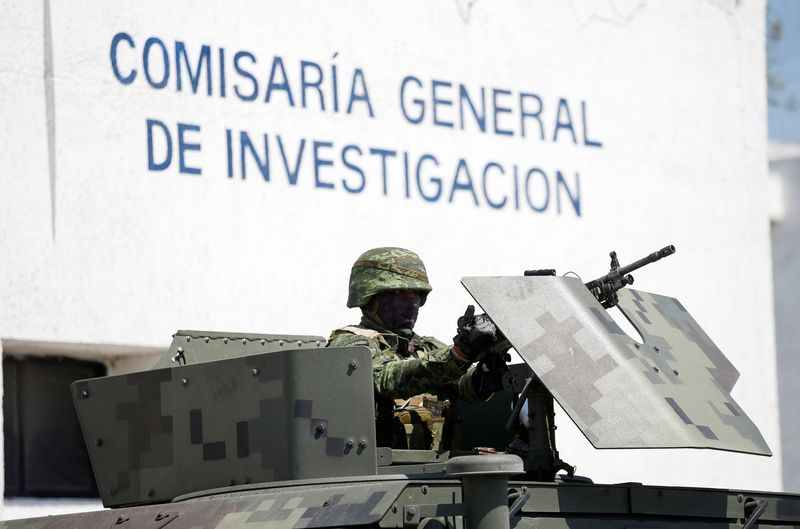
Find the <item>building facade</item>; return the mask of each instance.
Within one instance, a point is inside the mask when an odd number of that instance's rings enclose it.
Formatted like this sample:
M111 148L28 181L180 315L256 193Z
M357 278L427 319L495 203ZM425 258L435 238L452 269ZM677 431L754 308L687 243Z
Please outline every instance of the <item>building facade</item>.
M772 231L773 270L775 290L776 345L780 414L781 445L788 447L796 446L800 439L800 425L797 419L797 412L793 404L798 398L797 382L800 378L800 333L797 328L796 317L800 308L796 293L796 285L800 272L800 255L797 235L800 230L800 143L775 143L770 145L769 155L771 176L776 186L775 214ZM783 459L783 482L785 490L800 491L800 455L793 450L786 450Z
M50 374L121 372L151 364L178 328L323 335L358 316L344 308L351 262L368 247L394 245L413 248L425 259L434 289L421 315L419 331L448 338L469 299L457 280L465 275L518 275L525 269L552 267L590 280L607 272L609 251L616 250L624 264L671 243L677 255L638 274L636 287L680 298L742 373L733 396L754 418L775 454L771 459L695 451L596 451L560 413L560 453L598 483L620 481L772 489L782 487L782 454L774 334L765 108L764 3L723 0L669 2L571 0L567 2L418 2L401 6L356 2L335 10L321 2L275 2L257 7L245 2L100 4L2 2L0 73L0 337L4 358L5 401L16 406L5 417L7 427L24 414L25 384L44 384ZM33 485L11 480L31 442L10 427L17 451L4 462L8 505Z

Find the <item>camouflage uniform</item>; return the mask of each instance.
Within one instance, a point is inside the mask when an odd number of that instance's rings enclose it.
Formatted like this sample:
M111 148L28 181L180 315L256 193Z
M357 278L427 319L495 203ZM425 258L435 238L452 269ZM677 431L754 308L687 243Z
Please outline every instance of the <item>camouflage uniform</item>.
M425 393L435 394L442 398L460 398L470 401L481 400L472 382L474 367L467 369L459 365L452 357L449 346L432 337L424 337L414 334L410 341L382 327L364 317L359 325L346 327L333 331L328 345L332 347L365 346L371 349L375 395L378 445L399 447L398 421L393 420L395 399L404 399Z
M472 380L474 369L456 362L451 355L451 347L436 339L413 334L410 339L393 332L365 315L359 324L334 330L329 339L328 347L365 346L371 349L375 392L378 445L383 446L403 447L405 433L399 434L399 421L394 412L394 399L404 399L425 393L431 393L446 398L459 398L471 401L480 400ZM374 295L383 292L408 289L418 291L423 295L422 304L431 288L422 262L415 253L399 248L376 248L361 255L354 265L351 274L348 307L364 307Z

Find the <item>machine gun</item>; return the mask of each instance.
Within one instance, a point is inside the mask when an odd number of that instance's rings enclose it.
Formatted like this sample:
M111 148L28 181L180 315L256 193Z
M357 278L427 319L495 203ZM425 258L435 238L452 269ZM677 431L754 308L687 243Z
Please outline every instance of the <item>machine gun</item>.
M522 380L505 379L505 389L519 396L506 425L507 430L516 430L522 414L527 416L526 434L517 436L507 450L512 453L516 453L524 459L526 472L540 480L551 481L558 470L565 470L570 479L574 473L574 467L561 460L556 448L553 395L535 373L531 372L523 382ZM644 266L674 253L675 249L674 245L669 245L629 265L621 267L614 251L610 252L611 261L610 272L604 276L584 284L605 310L614 307L619 303L618 291L628 285L633 284L634 280L630 273ZM524 276L557 276L554 269L525 270Z
M627 266L620 267L615 250L610 253L610 273L584 284L606 310L618 305L618 296L617 292L625 286L633 284L634 278L630 273L648 264L652 263L675 253L674 245L669 245ZM557 272L553 269L539 269L535 270L526 270L523 276L555 276Z
M475 305L469 305L464 315L458 318L458 330L453 342L457 345L476 348L481 352L473 358L477 365L473 380L478 394L487 397L493 392L508 391L514 396L515 404L506 426L506 430L517 430L518 418L525 404L529 405L528 417L535 417L535 423L530 421L525 427L529 433L515 438L506 450L521 457L525 462L525 469L529 476L537 480L552 481L557 471L564 470L571 478L575 468L561 460L555 446L554 402L553 397L542 382L529 368L523 377L511 372L507 363L511 360L508 351L512 345L487 314L475 314ZM527 275L555 275L555 270L528 271Z
M610 264L610 272L604 276L584 284L605 309L615 307L619 301L617 292L625 286L633 284L634 280L630 273L646 265L654 262L673 254L676 251L674 245L669 245L627 266L620 267L618 259L615 251L610 252L611 263Z
M574 471L573 467L561 460L556 449L553 396L536 374L531 371L526 375L519 376L511 372L508 367L510 342L488 314L475 314L475 306L469 305L465 314L458 319L458 330L454 340L455 345L477 348L481 353L471 359L478 363L475 382L478 393L485 394L505 390L513 394L516 402L505 428L511 431L527 430L526 434L518 435L508 450L523 457L526 471L530 475L542 480L551 481L557 471L564 470L571 477ZM615 251L610 252L611 262L609 274L584 284L605 310L614 307L619 303L618 291L634 282L630 273L674 253L676 247L669 245L627 266L621 267ZM554 269L525 270L524 276L557 276ZM518 428L521 414L529 419L523 428Z

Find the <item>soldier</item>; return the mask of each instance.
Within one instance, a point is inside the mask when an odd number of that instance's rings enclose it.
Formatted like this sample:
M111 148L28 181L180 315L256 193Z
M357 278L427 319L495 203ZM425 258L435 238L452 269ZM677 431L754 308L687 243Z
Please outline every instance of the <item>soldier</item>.
M485 400L491 394L479 392L481 371L471 365L494 338L494 328L465 337L457 336L458 345L448 345L432 337L419 336L413 332L419 309L424 304L431 289L423 262L416 253L405 249L388 247L368 250L357 259L351 270L347 306L361 308L362 318L358 325L344 327L333 331L328 342L330 347L365 346L371 349L376 407L376 429L378 445L399 448L408 448L403 422L423 422L425 441L412 442L412 448L431 448L431 415L423 409L404 406L397 410L395 399L408 399L424 393L432 393L444 398L456 397L469 401Z

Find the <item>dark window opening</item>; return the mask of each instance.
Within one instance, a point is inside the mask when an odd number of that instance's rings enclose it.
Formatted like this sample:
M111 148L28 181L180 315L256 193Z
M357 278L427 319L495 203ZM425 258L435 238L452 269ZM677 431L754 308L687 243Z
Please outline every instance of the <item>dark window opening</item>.
M99 497L98 491L69 387L74 380L105 376L106 368L102 363L82 361L60 357L3 357L3 402L5 451L5 496L64 497Z

